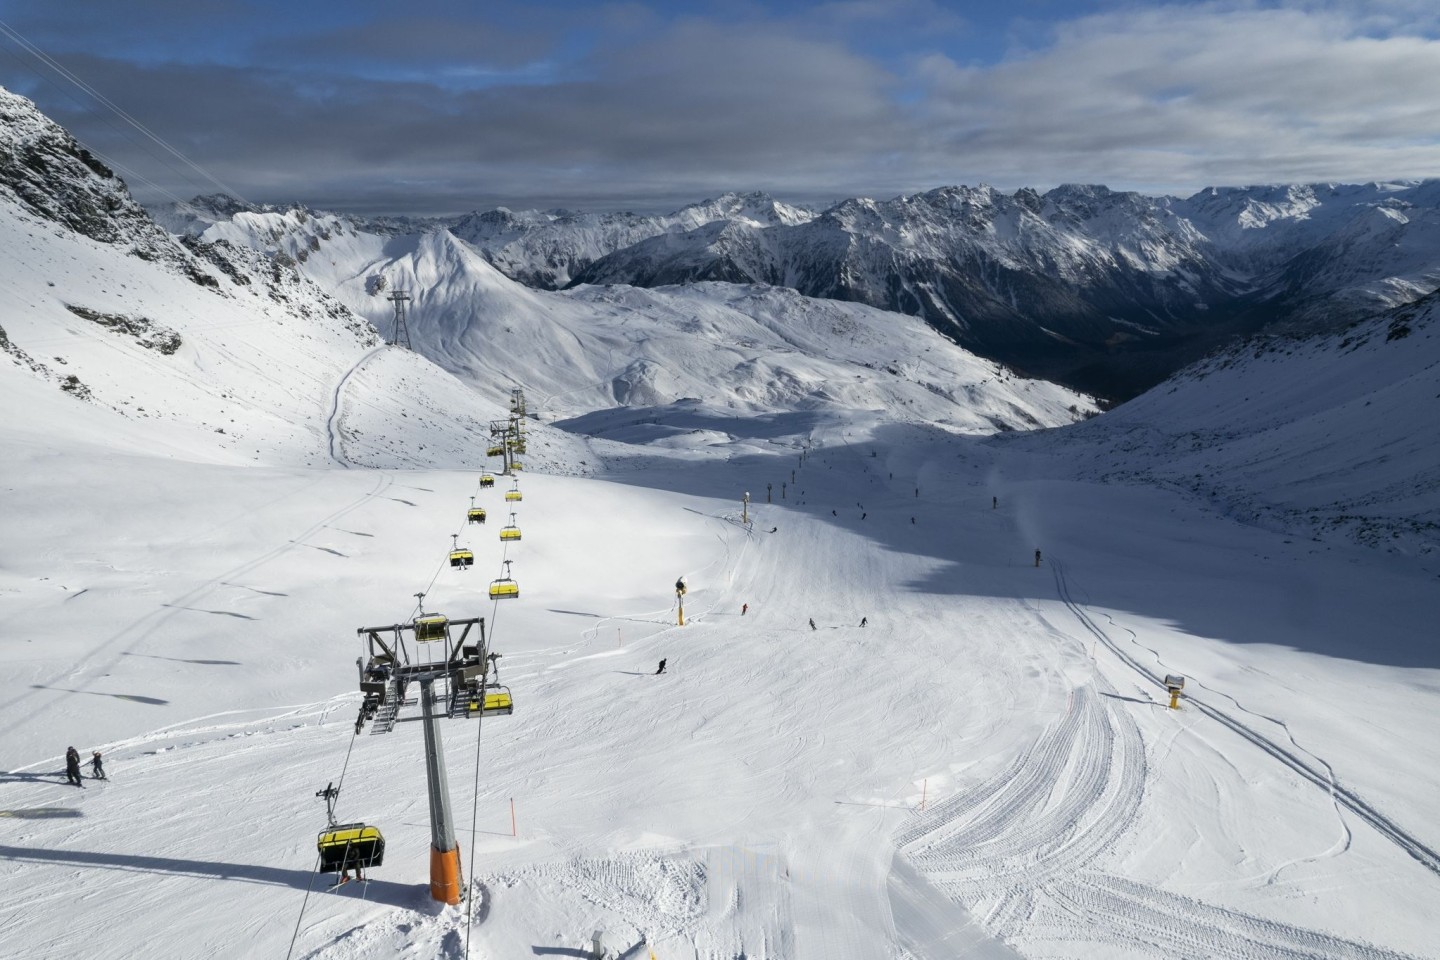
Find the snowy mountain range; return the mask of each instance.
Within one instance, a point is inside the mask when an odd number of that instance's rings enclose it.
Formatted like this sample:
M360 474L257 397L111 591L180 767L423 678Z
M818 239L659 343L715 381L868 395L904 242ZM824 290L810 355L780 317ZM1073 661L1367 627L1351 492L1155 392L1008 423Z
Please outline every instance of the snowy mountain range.
M1020 370L1110 397L1128 397L1216 347L1263 329L1330 330L1379 309L1408 302L1440 286L1440 181L1208 189L1182 200L1068 184L1042 194L1026 188L1007 195L988 187L948 187L885 201L847 199L817 214L756 194L727 194L663 216L495 210L448 221L371 223L343 218L353 229L388 234L447 229L507 275L536 288L618 283L649 287L709 281L786 286L808 296L855 302L920 317L962 346ZM209 214L164 212L171 227L216 236L235 206L224 199L198 202ZM242 230L251 242L274 248L285 244L286 230L275 225L268 234Z

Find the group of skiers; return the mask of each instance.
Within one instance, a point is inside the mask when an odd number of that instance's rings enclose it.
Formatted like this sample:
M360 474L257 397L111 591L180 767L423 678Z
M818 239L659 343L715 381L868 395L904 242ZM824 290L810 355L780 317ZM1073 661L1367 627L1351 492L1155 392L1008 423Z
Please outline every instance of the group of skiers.
M81 762L80 754L74 746L69 746L66 752L66 771L67 783L82 787ZM90 763L93 779L107 779L103 769L102 756L99 751L93 751Z

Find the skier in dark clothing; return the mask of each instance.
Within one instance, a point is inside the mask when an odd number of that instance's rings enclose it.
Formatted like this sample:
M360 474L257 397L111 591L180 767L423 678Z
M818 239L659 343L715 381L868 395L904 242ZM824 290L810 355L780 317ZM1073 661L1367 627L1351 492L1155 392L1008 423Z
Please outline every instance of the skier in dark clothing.
M1035 551L1035 566L1038 568L1041 564L1041 551L1037 548Z
M79 754L75 747L69 746L66 752L66 774L68 783L78 786L84 786L81 782L80 759Z
M868 513L862 513L862 515L861 519L864 520L868 515Z
M93 779L107 779L103 769L102 760L102 754L98 751L94 751L92 754L91 766Z
M811 617L809 620L809 625L812 631L817 629L815 621Z
M662 658L659 662L656 674L657 675L663 674L665 672L666 664L666 658Z
M992 496L992 509L998 508L998 497Z
M868 617L862 617L859 625L863 628L867 626L868 621Z
M742 603L742 617L748 612L748 603Z

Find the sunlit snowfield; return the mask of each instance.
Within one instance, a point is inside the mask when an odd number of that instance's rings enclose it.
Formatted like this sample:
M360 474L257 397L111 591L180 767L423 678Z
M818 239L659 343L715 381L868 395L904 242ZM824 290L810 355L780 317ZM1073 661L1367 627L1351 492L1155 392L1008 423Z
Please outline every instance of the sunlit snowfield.
M495 534L506 482L477 492L477 472L251 467L164 458L49 434L39 425L8 427L3 553L4 679L5 952L17 956L284 956L334 957L425 956L573 954L600 928L615 951L646 941L659 957L1150 957L1173 953L1228 957L1435 955L1427 939L1440 891L1433 855L1414 855L1297 771L1295 763L1337 778L1411 838L1435 847L1437 673L1423 638L1438 597L1434 580L1383 554L1289 539L1238 525L1164 492L1048 479L1045 457L880 419L814 417L804 434L737 441L729 458L672 444L666 457L613 461L607 481L525 473L516 515L525 537L505 550ZM474 917L428 900L428 826L419 725L354 738L356 628L404 619L427 588L426 607L487 619L515 715L446 724L446 750ZM330 892L311 872L325 808L312 794L344 773L340 816L379 824L389 848L371 883ZM59 757L67 744L104 751L112 780L67 787ZM1140 669L1187 676L1187 694L1253 732L1255 743L1188 703L1177 712ZM492 605L483 588L510 558L522 599ZM443 565L454 532L477 553L469 573ZM672 584L688 577L687 627L676 627ZM471 495L491 511L485 527L464 524Z

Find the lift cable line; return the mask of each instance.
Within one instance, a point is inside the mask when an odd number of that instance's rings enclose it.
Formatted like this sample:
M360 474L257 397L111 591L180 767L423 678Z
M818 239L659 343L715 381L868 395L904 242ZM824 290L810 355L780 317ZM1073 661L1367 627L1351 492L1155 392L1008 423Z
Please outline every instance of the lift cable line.
M127 182L144 184L156 193L195 215L203 216L205 211L108 154L86 143L84 148L111 169L124 175ZM7 48L0 47L18 66L33 75L42 83L57 90L79 109L84 111L85 105L66 88L61 88L27 62L21 59ZM120 137L134 140L107 116L104 120ZM160 164L170 165L146 145L138 144Z
M0 19L0 31L42 63L100 103L146 138L186 165L223 192L244 202L249 203L238 192L192 160L137 119L46 53L8 24Z
M420 703L424 729L432 834L431 865L431 895L442 903L457 904L464 899L459 847L455 841L438 719L472 716L478 722L472 805L470 859L474 863L484 716L513 714L513 698L509 687L500 683L498 664L501 654L490 651L485 618L451 620L442 614L425 613L425 597L447 565L455 567L458 548L458 532L452 534L452 544L424 590L415 593L417 602L409 623L359 629L357 633L366 638L370 659L357 658L362 701L338 783L333 781L315 794L326 801L328 829L317 839L317 861L300 910L286 960L292 955L316 876L337 869L359 869L382 863L385 841L378 828L365 823L337 824L335 808L357 737L369 720L372 736L393 730L402 707ZM492 625L501 598L518 597L518 586L510 575L511 558L503 557L505 587L497 594L492 584ZM462 530L485 515L472 494ZM465 951L468 958L474 912L467 909ZM420 685L420 697L406 700L406 688L411 682ZM465 643L478 625L478 643ZM442 646L441 657L421 653ZM406 641L407 633L413 636L414 655ZM486 487L484 474L477 483L477 491ZM456 640L451 628L465 628Z

